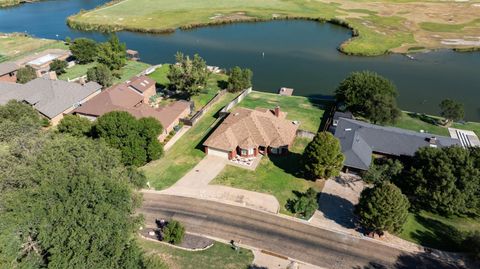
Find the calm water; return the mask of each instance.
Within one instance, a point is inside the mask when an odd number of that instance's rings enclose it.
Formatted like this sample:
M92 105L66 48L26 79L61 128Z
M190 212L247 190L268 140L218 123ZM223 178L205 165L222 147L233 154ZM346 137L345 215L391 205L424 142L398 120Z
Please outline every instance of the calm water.
M454 98L465 104L467 119L480 121L480 53L457 53L445 51L416 55L417 60L412 60L400 55L390 55L371 58L347 56L337 52L336 47L350 36L349 31L343 28L327 24L303 21L277 21L262 23L246 23L181 31L168 35L151 35L123 32L119 33L120 39L127 43L128 47L139 51L143 61L153 64L173 61L173 56L178 50L188 54L198 53L207 60L208 64L226 67L237 65L251 68L254 72L254 87L259 90L274 91L282 86L293 87L296 95L326 95L331 94L336 85L351 71L364 70L373 70L392 80L397 85L400 95L398 101L402 109L428 113L438 113L438 103L445 98ZM26 32L37 37L64 39L67 35L73 38L82 36L104 41L105 36L98 33L73 31L66 26L65 21L66 17L77 12L81 9L91 9L107 0L53 0L0 10L0 32Z

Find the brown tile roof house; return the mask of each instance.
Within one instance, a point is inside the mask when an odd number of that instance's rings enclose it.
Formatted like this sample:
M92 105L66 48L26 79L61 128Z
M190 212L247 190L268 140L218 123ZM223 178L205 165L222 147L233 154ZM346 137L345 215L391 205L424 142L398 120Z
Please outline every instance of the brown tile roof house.
M63 115L71 112L75 107L88 100L100 92L102 86L94 82L90 82L84 85L58 80L52 80L41 78L37 78L25 84L7 83L0 82L0 104L5 103L12 99L20 101L24 101L32 105L38 111L50 120L52 125L56 125L63 117Z
M289 120L285 119L286 113L281 112L279 106L275 110L259 109L236 108L229 115L204 143L206 153L232 159L237 155L244 156L255 156L259 153L269 154L283 154L288 152L288 148L293 142L295 138L298 126Z
M148 117L156 118L162 124L164 131L158 139L162 140L173 130L175 126L179 124L180 119L186 117L190 114L190 103L186 101L177 101L169 105L156 109L145 103L145 93L147 93L151 84L155 87L155 82L145 77L140 77L109 88L99 94L73 111L73 113L86 117L92 120L106 113L113 111L125 111L137 118Z
M16 74L17 70L21 68L19 65L13 62L3 62L5 63L0 63L0 81L7 82L16 82Z

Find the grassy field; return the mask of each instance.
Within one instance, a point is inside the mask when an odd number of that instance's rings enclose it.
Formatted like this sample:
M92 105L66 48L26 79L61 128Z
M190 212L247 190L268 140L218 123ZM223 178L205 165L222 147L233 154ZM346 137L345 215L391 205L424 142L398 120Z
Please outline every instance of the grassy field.
M77 64L74 66L65 70L66 72L58 77L59 79L64 80L73 79L86 75L88 69L95 66L96 64L94 61L93 63L83 64Z
M253 261L253 253L249 250L242 248L237 252L228 245L222 243L216 242L213 246L206 250L193 252L174 248L163 244L147 240L139 239L139 244L146 252L146 253L158 255L170 269L194 269L198 268L207 269L215 269L219 268L230 269L247 269Z
M426 132L438 135L449 136L448 127L440 126L435 123L436 121L441 119L440 117L410 112L403 112L398 122L393 125L395 127L416 131L424 130ZM467 122L465 123L453 123L451 127L461 129L474 131L480 138L480 123L474 122Z
M232 166L227 166L210 184L224 185L247 190L271 194L276 197L280 204L280 212L286 214L291 214L285 207L288 200L296 197L293 191L304 192L311 186L320 192L323 187L323 181L315 182L306 180L298 176L301 168L300 163L301 154L310 140L303 138L297 138L292 148L292 152L287 156L275 156L263 157L258 167L254 171Z
M294 96L283 96L276 94L253 91L243 101L239 103L239 106L254 109L258 107L272 109L277 106L280 106L281 111L288 112L287 119L300 121L300 129L316 133L318 131L324 112L326 106L328 106L328 103L313 99L310 99L306 97Z
M201 118L197 124L193 127L181 138L176 142L170 150L166 152L164 156L160 160L151 162L141 169L145 172L148 180L153 188L158 190L165 189L172 185L177 181L196 165L205 155L201 146L204 139L214 127L213 125L217 119L216 115L218 111L234 98L233 94L227 93L219 99L219 101L211 107L209 111Z
M18 5L21 3L21 0L0 0L0 8L3 7L9 7L13 6ZM41 1L39 0L29 0L32 2Z
M461 2L457 1L427 0L420 1L402 0L382 0L378 1L368 0L319 0L315 1L305 0L231 0L227 1L205 0L124 0L119 2L114 1L94 10L81 12L68 18L69 25L77 29L90 30L128 30L144 32L159 32L172 31L178 28L189 28L206 25L228 23L238 21L255 21L288 18L300 18L322 20L340 19L353 28L359 35L341 45L341 50L348 54L378 55L390 52L408 52L410 48L420 47L430 49L449 47L469 47L463 44L465 36L479 36L480 28L478 21L478 8L474 5L478 0ZM458 45L447 45L443 43L444 39L458 39Z
M45 49L56 48L68 49L68 46L64 44L64 42L55 40L34 38L20 34L0 34L0 62L10 60L14 60L25 56L29 54L45 50Z
M204 106L217 94L220 89L219 84L220 81L227 81L227 76L223 74L211 74L207 82L207 86L199 95L191 97L191 101L193 101L195 105L195 109L198 110ZM164 87L168 85L169 81L167 77L167 74L169 70L169 64L163 64L161 67L157 69L152 73L148 75L153 79L160 85ZM171 99L162 100L163 103L167 103L175 100L177 100L173 98Z
M400 237L407 240L429 247L450 251L459 251L459 245L466 232L480 231L480 219L464 218L458 217L446 218L424 211L417 213L410 213Z

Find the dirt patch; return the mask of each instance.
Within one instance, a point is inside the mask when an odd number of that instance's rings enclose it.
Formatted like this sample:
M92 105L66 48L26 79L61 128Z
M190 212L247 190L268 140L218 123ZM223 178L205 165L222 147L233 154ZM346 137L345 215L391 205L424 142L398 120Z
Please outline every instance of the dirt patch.
M210 18L211 20L216 21L243 21L247 20L254 19L254 17L249 16L244 12L235 12L237 13L227 14L220 14L218 13L211 17Z

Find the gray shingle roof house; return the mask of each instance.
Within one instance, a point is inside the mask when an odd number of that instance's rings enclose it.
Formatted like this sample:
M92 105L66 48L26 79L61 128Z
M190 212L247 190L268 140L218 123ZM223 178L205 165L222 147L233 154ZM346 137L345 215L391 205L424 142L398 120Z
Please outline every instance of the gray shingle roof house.
M440 136L433 136L432 134L422 133L391 127L385 127L367 123L351 119L340 118L336 127L334 135L340 140L342 151L345 156L345 160L344 165L348 167L363 170L368 170L371 162L373 153L390 156L413 156L416 151L422 147L445 147L455 145L460 145L459 140L448 137Z
M52 121L52 124L56 124L64 115L77 106L100 92L102 87L97 82L90 82L84 85L60 80L53 80L41 78L37 78L25 84L5 83L0 83L0 104L4 104L10 100L24 101L30 104L42 114Z

